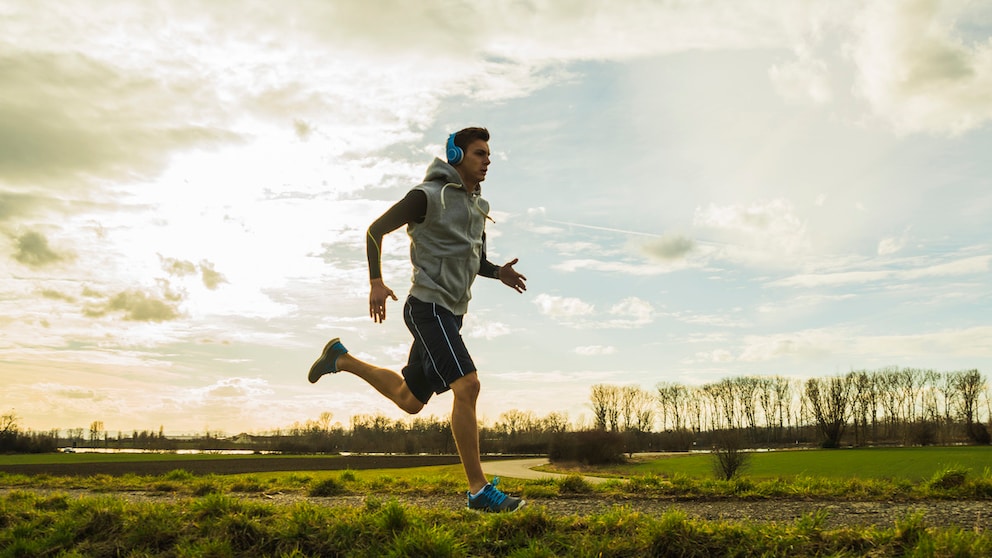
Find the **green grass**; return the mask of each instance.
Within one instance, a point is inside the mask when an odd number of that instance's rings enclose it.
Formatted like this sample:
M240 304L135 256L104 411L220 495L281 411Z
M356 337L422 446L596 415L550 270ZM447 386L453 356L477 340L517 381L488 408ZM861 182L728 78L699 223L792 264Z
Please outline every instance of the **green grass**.
M971 470L975 475L992 465L992 447L963 446L959 447L884 448L824 450L806 450L753 453L744 475L752 479L815 477L830 479L884 479L917 482L931 477L940 470L951 467ZM708 454L688 454L684 456L670 457L609 469L626 475L652 474L666 476L683 475L696 478L712 476L712 456Z
M460 465L365 471L307 471L195 476L180 467L164 475L29 476L0 473L0 514L0 558L23 556L288 556L505 556L509 557L598 556L983 556L992 555L992 533L926 525L921 515L905 516L889 527L825 528L826 515L816 512L789 523L709 521L691 519L675 509L656 516L621 507L590 515L551 514L541 503L542 499L583 496L624 499L635 496L693 498L863 499L868 500L974 498L992 501L991 448L914 448L895 450L840 450L755 454L751 469L741 478L725 482L713 478L708 455L678 457L622 467L628 478L593 486L578 475L535 481L503 479L508 491L526 496L531 506L518 514L496 515L403 505L391 497L403 494L453 494L465 489ZM170 494L169 498L134 502L116 492L135 490ZM299 504L274 503L253 495L280 492L305 496ZM356 506L344 506L323 496L365 496ZM80 488L90 492L70 495L59 491Z
M259 503L217 494L158 503L134 502L108 496L72 498L61 495L15 491L0 497L0 558L27 556L163 556L268 556L291 557L316 556L451 556L549 557L732 556L988 556L992 551L992 533L927 526L920 515L904 517L889 527L824 528L825 514L810 514L790 523L761 523L695 520L676 510L652 516L620 507L589 516L554 515L538 505L513 514L489 514L407 506L394 500L368 498L359 506L322 506L307 502L289 505Z
M53 453L31 454L0 454L0 465L37 464L56 464L99 463L116 462L123 463L146 462L169 462L253 459L264 459L269 460L310 458L323 460L336 457L332 455L240 455L203 453L199 454L181 454L166 452L164 453Z

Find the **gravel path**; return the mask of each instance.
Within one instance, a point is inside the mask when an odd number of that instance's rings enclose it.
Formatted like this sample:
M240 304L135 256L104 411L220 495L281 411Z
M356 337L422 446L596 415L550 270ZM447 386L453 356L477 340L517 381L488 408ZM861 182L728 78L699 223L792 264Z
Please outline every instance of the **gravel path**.
M730 499L706 500L679 500L672 498L629 498L621 499L598 496L560 496L527 500L528 507L542 507L554 515L591 515L610 511L618 507L650 515L659 515L671 510L680 510L695 519L758 522L793 523L804 516L822 510L827 514L821 526L828 528L863 526L892 527L912 514L922 512L925 526L957 527L967 530L992 530L992 502L958 500L950 501L881 502L875 501L740 500ZM367 496L351 495L328 497L313 497L298 493L257 494L232 494L245 500L280 505L290 505L304 501L325 506L364 506ZM169 502L192 497L158 492L107 492L78 489L58 490L28 488L16 490L48 494L67 494L70 498L113 496L136 502ZM465 508L465 496L458 494L422 497L399 494L378 495L382 501L395 500L408 505L456 510ZM14 489L1 488L0 496L4 496Z
M905 502L800 500L745 500L731 499L681 500L674 498L623 498L579 495L531 499L527 505L543 507L553 514L573 514L586 515L608 511L618 506L648 514L660 514L672 509L681 510L690 517L699 519L791 523L804 516L822 510L826 513L823 527L859 526L870 525L890 527L914 513L922 512L927 526L955 526L965 529L992 530L992 501L936 500ZM528 480L562 476L561 474L532 470L548 462L543 458L485 461L486 474ZM263 494L246 493L237 496L245 499L287 505L305 500L322 505L364 505L365 496L311 497L301 494ZM310 458L303 462L295 460L268 461L277 468L267 470L359 469L369 467L379 468L387 465L379 460L360 461L336 459L318 462ZM465 496L460 494L424 497L386 494L379 498L397 500L410 505L457 510L465 506ZM163 465L166 471L181 468L188 470L202 468L214 473L257 472L267 460L257 460L250 471L217 470L234 467L236 461L213 461ZM112 495L136 501L160 501L177 500L180 496L155 492L117 492ZM108 493L85 490L60 490L26 489L38 493L64 493L74 497L106 495ZM94 463L92 471L82 471L77 463L71 472L62 470L33 471L51 474L114 474L122 471L98 471ZM426 463L403 459L401 466L422 465ZM585 477L589 483L605 482L603 478ZM450 458L440 457L435 464L452 463ZM9 493L12 489L0 487L0 496ZM391 460L388 466L397 467L396 460ZM161 473L157 471L139 471L145 474ZM0 468L13 473L12 466Z

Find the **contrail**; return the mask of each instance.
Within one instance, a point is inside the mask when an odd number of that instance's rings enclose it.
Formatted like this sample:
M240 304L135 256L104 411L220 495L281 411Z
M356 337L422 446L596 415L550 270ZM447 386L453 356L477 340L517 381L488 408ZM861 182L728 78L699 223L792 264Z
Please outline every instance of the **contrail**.
M654 238L665 238L665 235L645 232L606 227L582 224L551 219L546 219L548 222L563 225L594 230L639 236ZM713 241L704 239L692 238L691 240L699 243L712 245L727 246L727 243Z
M620 229L589 225L555 220L551 219L547 219L548 222L569 226L603 231L642 236L657 238L661 238L663 235Z

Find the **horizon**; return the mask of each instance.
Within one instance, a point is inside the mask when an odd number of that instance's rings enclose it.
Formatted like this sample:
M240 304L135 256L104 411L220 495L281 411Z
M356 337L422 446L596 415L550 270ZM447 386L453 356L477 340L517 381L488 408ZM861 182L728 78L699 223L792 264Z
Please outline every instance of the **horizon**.
M630 1L486 6L435 1L376 5L351 2L252 3L233 13L220 3L145 5L116 0L65 4L0 1L3 18L0 130L0 413L12 412L37 431L100 420L113 430L125 424L168 425L177 432L248 432L310 420L327 411L344 424L355 414L407 416L356 378L338 374L310 386L305 372L333 336L363 360L398 371L411 343L399 311L409 285L408 239L401 229L384 238L383 276L402 301L389 305L384 325L369 319L364 233L371 222L417 183L452 131L477 124L491 130L492 163L482 188L496 222L487 224L488 258L498 264L517 257L529 288L521 295L490 279L478 278L462 334L480 372L479 419L493 421L508 409L588 415L589 390L596 383L652 387L662 381L701 385L729 377L775 375L801 380L893 366L949 371L992 368L992 4L954 0L889 3L788 1L658 5ZM423 415L448 416L451 395L434 396Z

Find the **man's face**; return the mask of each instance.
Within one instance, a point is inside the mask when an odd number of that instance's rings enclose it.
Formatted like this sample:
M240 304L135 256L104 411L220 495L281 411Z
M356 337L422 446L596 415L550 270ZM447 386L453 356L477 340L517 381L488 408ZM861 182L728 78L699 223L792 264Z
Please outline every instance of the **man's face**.
M457 167L459 173L467 185L477 185L485 180L486 175L490 161L490 152L487 141L478 139L471 142L464 151L464 157Z

